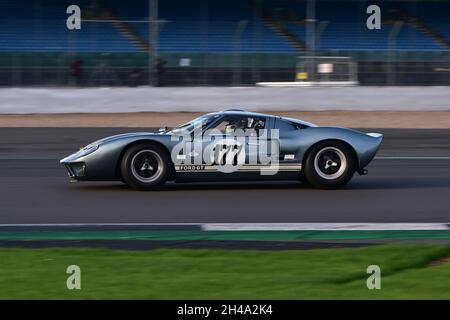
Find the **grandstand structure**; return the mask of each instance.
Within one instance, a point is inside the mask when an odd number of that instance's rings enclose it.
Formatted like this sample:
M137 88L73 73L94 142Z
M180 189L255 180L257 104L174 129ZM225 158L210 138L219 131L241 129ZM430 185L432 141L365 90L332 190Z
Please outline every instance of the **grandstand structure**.
M116 0L81 0L77 1L55 0L0 0L0 86L43 85L166 85L251 85L263 81L295 81L298 57L315 55L351 57L357 64L359 82L364 85L450 85L450 2L429 0L405 1L378 1L382 14L382 29L370 31L366 26L367 17L366 8L373 3L363 0L164 0L135 0L131 2ZM78 5L82 12L82 30L67 30L66 25L66 8L72 4ZM314 6L314 17L310 16L310 6Z

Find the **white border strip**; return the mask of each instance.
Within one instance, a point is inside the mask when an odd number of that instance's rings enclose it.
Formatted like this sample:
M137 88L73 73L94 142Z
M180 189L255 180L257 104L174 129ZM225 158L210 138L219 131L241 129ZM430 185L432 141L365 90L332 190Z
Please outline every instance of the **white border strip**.
M373 159L378 160L450 160L450 156L381 156L377 156Z
M445 230L449 229L449 225L442 223L225 223L223 224L203 224L202 229L206 231L298 231L302 230L307 231L319 231L342 230Z
M256 85L262 87L311 87L318 86L316 87L331 86L341 87L344 86L355 86L359 85L359 81L295 81L293 82L257 82Z

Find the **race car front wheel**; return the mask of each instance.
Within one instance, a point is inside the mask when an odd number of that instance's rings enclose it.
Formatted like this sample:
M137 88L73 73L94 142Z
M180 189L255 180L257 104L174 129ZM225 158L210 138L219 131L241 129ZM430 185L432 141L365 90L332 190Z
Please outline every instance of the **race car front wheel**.
M345 185L352 177L357 167L356 159L350 147L344 143L337 141L325 141L314 146L307 156L304 169L304 178L312 185L317 188L332 189Z
M121 166L121 174L123 179L126 184L136 189L143 190L150 190L162 185L167 180L168 172L168 164L170 160L168 157L167 152L157 145L149 143L142 143L130 147L125 153L122 159Z

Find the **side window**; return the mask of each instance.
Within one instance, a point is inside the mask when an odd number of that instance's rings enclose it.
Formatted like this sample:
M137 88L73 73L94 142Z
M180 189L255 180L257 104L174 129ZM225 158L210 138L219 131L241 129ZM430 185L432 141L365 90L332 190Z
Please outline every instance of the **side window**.
M242 116L227 116L217 123L209 129L213 129L220 130L220 132L225 133L235 131L239 129L244 131L253 130L257 131L265 128L266 124L266 119L262 117Z
M279 129L281 131L289 131L301 129L294 123L283 119L276 119L276 121L275 128Z
M252 129L257 130L255 131L261 130L266 128L266 120L265 118L257 117L250 117L252 118L248 118L248 125L249 123L248 129Z
M218 122L209 128L210 130L213 129L220 131L222 133L226 133L227 130L234 129L237 121L235 117L227 116L223 118Z

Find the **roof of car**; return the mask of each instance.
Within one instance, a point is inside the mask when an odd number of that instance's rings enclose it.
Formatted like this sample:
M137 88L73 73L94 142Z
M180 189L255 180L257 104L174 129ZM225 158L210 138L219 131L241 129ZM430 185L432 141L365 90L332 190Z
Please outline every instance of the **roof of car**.
M212 113L215 114L222 114L243 115L249 115L257 117L257 116L264 117L268 117L282 119L296 123L305 125L311 127L315 127L318 125L298 119L288 117L278 116L267 114L247 111L245 110L234 108L232 109L228 109L221 111Z
M270 117L279 117L273 115L260 113L256 112L253 112L240 109L228 109L214 113L218 114L220 113L242 115L244 115L242 114L255 116Z

